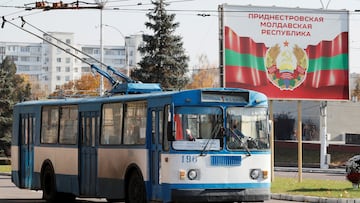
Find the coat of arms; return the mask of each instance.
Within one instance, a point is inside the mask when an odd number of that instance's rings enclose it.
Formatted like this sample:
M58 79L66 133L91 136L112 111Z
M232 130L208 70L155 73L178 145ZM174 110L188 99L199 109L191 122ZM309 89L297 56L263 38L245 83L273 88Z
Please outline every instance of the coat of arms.
M268 49L266 53L265 59L265 63L267 71L267 76L270 81L281 90L293 90L303 83L305 79L308 67L308 58L306 52L296 44L291 48L289 42L285 41L281 47L278 43Z

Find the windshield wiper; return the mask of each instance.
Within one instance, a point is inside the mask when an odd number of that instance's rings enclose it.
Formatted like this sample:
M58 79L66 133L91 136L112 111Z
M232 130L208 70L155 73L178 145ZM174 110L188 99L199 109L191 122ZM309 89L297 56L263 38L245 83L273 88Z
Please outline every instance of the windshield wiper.
M211 139L208 139L208 140L205 145L200 154L200 156L206 156L207 153L204 153L209 150L206 150L208 145L210 142L210 141L214 139L216 135L218 135L221 129L222 124L222 120L221 118L219 123L219 121L216 123L214 128L212 132L211 133Z
M230 136L229 136L230 138L231 134L235 135L235 138L240 142L241 146L243 146L247 152L249 157L250 155L251 157L251 153L247 145L248 144L244 142L242 138L243 137L245 138L246 136L241 136L236 133L233 129L229 128L230 132Z

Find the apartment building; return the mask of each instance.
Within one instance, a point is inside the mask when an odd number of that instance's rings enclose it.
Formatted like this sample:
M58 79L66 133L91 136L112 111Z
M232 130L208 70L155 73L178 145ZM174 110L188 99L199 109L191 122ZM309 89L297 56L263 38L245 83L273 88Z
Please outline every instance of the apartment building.
M98 64L97 61L100 61L100 45L81 45L76 43L74 39L74 33L64 32L49 32L43 35L44 40L39 43L13 42L0 42L0 63L7 56L11 57L17 66L17 74L25 74L29 76L31 81L37 81L47 92L52 92L68 81L79 79L82 74L91 72L89 64ZM126 37L125 46L103 46L103 63L121 71L127 74L131 68L136 67L141 58L140 54L137 50L142 42L142 35L131 35ZM83 60L86 60L86 64Z

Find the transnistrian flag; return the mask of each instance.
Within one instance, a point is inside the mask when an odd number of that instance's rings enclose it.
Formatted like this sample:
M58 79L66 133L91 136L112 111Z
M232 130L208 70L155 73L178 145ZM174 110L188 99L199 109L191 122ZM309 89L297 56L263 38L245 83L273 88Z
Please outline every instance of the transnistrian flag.
M230 7L224 9L224 24L223 31L225 86L251 89L265 93L270 99L302 99L325 100L349 100L348 28L348 13L343 11L323 12L325 11L266 7L254 7Z

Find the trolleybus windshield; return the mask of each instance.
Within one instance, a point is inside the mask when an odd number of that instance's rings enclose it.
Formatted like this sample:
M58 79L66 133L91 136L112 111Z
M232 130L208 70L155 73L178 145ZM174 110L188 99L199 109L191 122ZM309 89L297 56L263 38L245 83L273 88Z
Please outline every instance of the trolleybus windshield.
M269 144L269 135L268 116L266 108L254 108L236 107L232 107L227 109L227 141L226 143L229 150L244 150L268 149L270 145Z

